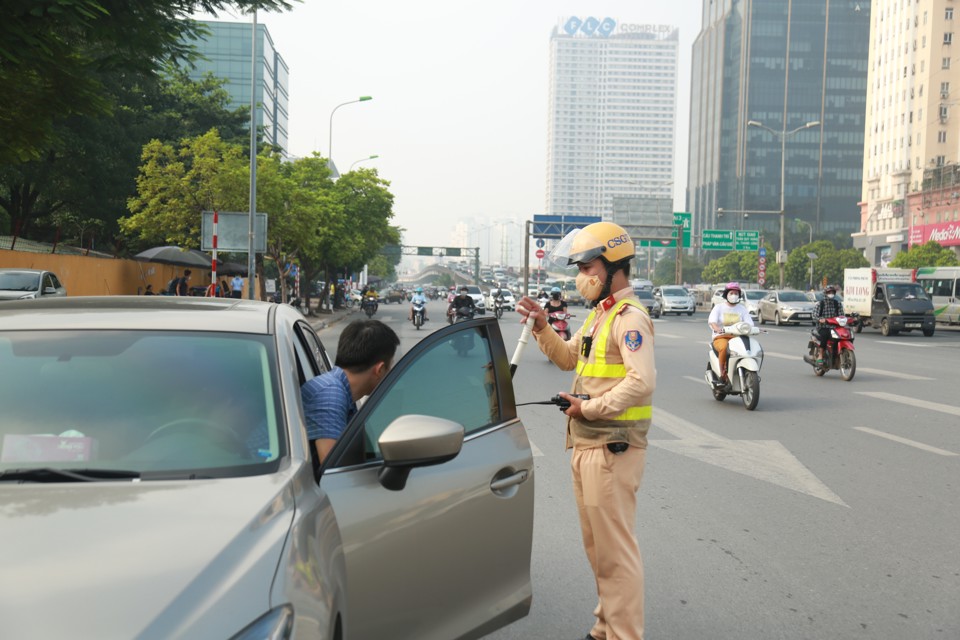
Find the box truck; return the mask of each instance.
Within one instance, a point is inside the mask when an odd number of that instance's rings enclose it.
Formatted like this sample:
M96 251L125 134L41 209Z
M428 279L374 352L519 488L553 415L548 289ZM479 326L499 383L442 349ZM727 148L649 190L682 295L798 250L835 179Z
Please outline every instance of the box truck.
M844 269L843 305L845 313L859 313L858 333L865 325L879 328L884 336L895 335L902 331L921 330L925 336L933 336L935 329L935 319L932 301L917 281L916 271L911 269L869 268Z

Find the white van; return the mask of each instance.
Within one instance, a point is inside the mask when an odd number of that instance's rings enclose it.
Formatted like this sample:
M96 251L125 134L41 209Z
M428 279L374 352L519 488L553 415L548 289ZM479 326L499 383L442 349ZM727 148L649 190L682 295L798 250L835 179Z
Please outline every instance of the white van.
M917 270L917 281L932 300L937 322L951 324L960 323L960 267L924 267Z

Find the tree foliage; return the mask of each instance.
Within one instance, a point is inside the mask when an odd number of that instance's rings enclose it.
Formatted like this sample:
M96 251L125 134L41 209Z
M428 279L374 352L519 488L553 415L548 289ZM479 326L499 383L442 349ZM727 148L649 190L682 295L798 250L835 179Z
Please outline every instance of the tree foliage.
M247 138L247 108L229 112L227 106L229 98L220 81L210 77L192 82L183 71L171 69L157 79L138 79L128 76L113 76L105 85L118 106L112 116L75 116L61 120L56 126L58 142L46 150L39 160L0 166L0 229L39 240L53 240L65 219L99 219L101 231L111 237L115 235L117 220L127 212L127 201L136 191L137 168L145 144L152 139L171 142L203 133L215 126L225 139L242 141Z
M255 7L267 10L287 10L293 5L287 0L100 0L10 0L4 3L4 17L0 24L0 85L6 89L0 93L0 164L40 159L47 150L61 140L56 125L60 120L75 116L102 116L115 113L118 105L105 87L104 77L130 75L142 78L153 76L168 62L189 60L194 54L189 41L203 35L203 26L189 18L193 13L209 13L215 15L229 6L245 11Z
M960 261L955 253L950 248L944 247L935 241L930 241L922 245L913 246L909 250L899 252L890 263L889 267L914 269L923 267L942 266L960 266Z
M758 252L750 251L736 251L727 253L723 256L708 263L703 269L702 278L705 282L716 283L723 283L733 281L747 283L758 282L759 268L759 257ZM779 282L779 272L776 264L768 261L766 267L766 282ZM776 254L770 245L765 245L768 257Z
M828 240L818 240L813 243L795 249L789 253L785 269L785 280L787 285L797 288L806 289L810 284L810 260L808 253L815 253L817 258L813 260L813 288L818 288L824 281L835 284L843 282L844 269L869 266L869 261L857 250L852 248L844 249L838 249Z

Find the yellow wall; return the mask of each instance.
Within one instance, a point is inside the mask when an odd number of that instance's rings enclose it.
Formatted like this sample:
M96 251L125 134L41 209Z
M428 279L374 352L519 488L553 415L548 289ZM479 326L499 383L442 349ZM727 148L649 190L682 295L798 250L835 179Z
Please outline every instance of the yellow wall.
M163 292L169 280L182 274L184 268L156 263L144 262L134 260L13 251L0 249L0 268L28 268L50 270L59 277L69 296L124 295L141 295L147 284L153 284L153 290L158 294ZM191 268L192 273L190 286L203 286L210 283L210 269ZM231 280L220 275L220 279Z

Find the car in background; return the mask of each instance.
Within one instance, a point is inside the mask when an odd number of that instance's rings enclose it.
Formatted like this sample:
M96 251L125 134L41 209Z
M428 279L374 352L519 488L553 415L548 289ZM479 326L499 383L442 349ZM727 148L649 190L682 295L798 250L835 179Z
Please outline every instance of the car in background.
M769 291L762 289L742 289L743 295L742 304L746 307L751 316L755 321L759 320L759 302L768 295Z
M28 299L35 299L51 297L64 297L68 294L56 274L50 271L33 269L3 268L0 272L0 301Z
M766 296L758 302L758 312L760 323L764 324L768 321L774 322L777 326L790 323L797 324L804 321L816 325L812 315L814 303L810 302L802 291L785 289L769 291Z
M468 293L474 301L476 309L476 313L480 315L485 315L485 306L484 295L478 285L461 285L466 286Z
M389 303L395 303L402 304L406 298L406 294L402 289L390 288L378 292L378 302L386 304Z
M576 284L575 280L564 281L562 288L563 297L567 302L569 307L575 305L584 307L588 306L586 301L576 288Z
M689 316L693 315L696 309L696 302L694 298L686 288L681 286L662 286L654 289L653 296L661 303L661 313L665 315L669 313L675 313L679 316L685 313Z
M437 329L412 346L365 401L322 463L306 436L299 389L307 380L331 370L330 360L319 337L295 308L250 300L192 299L162 296L104 296L9 302L0 314L0 408L0 528L1 601L18 603L3 610L4 637L62 638L77 636L77 616L82 609L84 638L384 638L411 640L436 636L477 638L528 614L532 597L530 573L535 489L531 445L516 410L509 360L496 319L479 319ZM70 548L45 568L38 560L66 542ZM37 402L37 389L55 389L57 402Z
M634 288L634 293L644 305L652 318L659 318L662 312L661 302L654 297L651 289L643 288Z
M501 290L503 297L503 309L512 311L515 310L516 302L515 296L509 289L503 288ZM494 301L492 293L496 289L492 289L487 293L486 300L486 307L493 309L494 305Z

